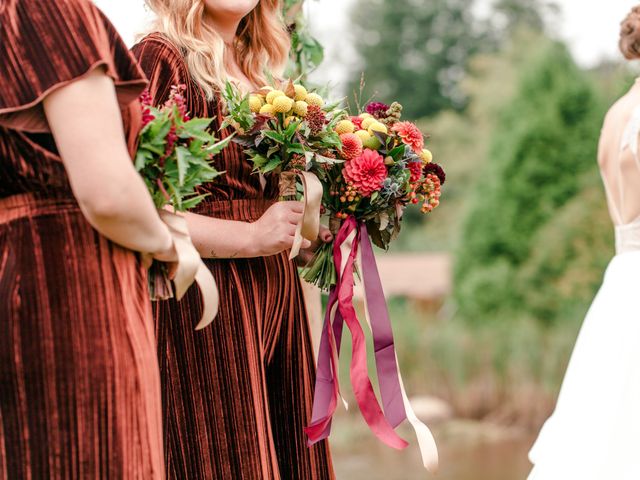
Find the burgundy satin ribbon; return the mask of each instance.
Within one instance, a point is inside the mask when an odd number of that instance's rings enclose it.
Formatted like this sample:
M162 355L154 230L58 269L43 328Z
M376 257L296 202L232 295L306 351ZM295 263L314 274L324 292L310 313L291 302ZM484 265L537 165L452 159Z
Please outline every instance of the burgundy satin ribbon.
M314 401L311 424L305 429L311 445L329 437L332 417L337 407L339 395L338 358L343 325L346 324L351 332L352 342L352 356L350 375L355 397L362 415L372 431L382 442L396 449L403 449L409 444L393 431L406 417L399 377L391 326L386 304L366 227L358 224L354 218L349 218L343 224L335 239L334 250L334 261L338 272L336 285L331 292L321 339ZM366 300L370 314L379 384L384 407L384 413L378 402L368 373L367 362L366 339L353 305L355 263L360 247L362 251L362 274L366 292ZM347 249L343 248L352 236L352 245ZM343 250L348 250L347 259L343 258Z

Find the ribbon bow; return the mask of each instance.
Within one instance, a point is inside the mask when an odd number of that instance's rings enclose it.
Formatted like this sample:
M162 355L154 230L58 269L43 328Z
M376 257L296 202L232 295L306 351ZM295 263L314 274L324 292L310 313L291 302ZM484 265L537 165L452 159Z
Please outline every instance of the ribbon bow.
M164 210L159 211L161 220L167 225L173 238L178 258L178 265L174 279L177 300L181 300L191 285L195 282L200 289L203 301L203 311L201 319L195 330L202 330L212 323L218 312L219 304L219 294L214 277L204 263L200 255L191 241L185 216Z

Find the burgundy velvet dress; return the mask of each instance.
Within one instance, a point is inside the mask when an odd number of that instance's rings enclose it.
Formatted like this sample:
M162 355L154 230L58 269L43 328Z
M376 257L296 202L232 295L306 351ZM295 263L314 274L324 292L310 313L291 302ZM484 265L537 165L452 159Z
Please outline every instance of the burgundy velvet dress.
M162 444L160 382L151 306L148 297L145 274L134 252L115 245L92 228L78 207L45 117L41 101L51 92L101 67L113 80L128 124L125 129L133 146L141 123L137 97L147 84L143 74L110 23L89 0L0 0L0 479L164 479Z
M307 448L304 429L311 417L313 388L315 375L313 353L300 282L295 265L284 254L251 259L205 260L219 285L221 302L219 315L211 326L200 332L194 331L201 311L198 289L192 288L181 302L167 301L154 306L162 383L167 476L172 479L270 479L297 480L334 478L327 442ZM277 179L271 179L264 190L239 146L233 143L217 159L217 167L227 173L201 190L211 195L194 212L225 219L251 222L257 220L278 197ZM192 79L180 51L161 35L153 33L132 49L150 81L150 91L156 105L165 102L173 84L187 85L186 96L189 110L194 117L215 117L214 129L221 123L220 102L208 102L202 90Z

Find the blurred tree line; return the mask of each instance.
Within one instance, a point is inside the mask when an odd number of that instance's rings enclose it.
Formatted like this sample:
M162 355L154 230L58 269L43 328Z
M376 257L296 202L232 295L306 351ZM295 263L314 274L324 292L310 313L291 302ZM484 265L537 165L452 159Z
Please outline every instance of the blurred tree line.
M596 164L598 136L606 108L614 93L621 93L625 74L585 70L577 66L566 46L548 33L559 11L555 4L541 0L496 0L489 15L480 20L474 16L474 2L463 0L372 0L358 0L353 10L354 36L366 82L364 96L384 101L399 100L405 107L405 118L419 119L425 130L433 134L430 146L451 175L443 195L443 206L424 222L415 213L408 216L409 227L395 249L448 250L455 254L454 304L457 318L472 324L486 324L526 317L546 325L582 317L600 282L607 262L612 256L612 231ZM350 91L358 89L359 73L354 72Z

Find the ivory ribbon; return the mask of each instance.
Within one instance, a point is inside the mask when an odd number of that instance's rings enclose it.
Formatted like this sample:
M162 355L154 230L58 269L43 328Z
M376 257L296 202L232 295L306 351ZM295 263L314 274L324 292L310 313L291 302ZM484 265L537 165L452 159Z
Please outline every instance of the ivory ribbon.
M202 260L198 252L191 241L185 216L164 210L159 210L161 220L168 226L173 239L178 258L177 270L173 280L176 291L176 299L180 301L194 282L199 286L203 302L203 311L201 319L195 330L200 330L210 325L218 313L219 303L219 293L213 276Z
M400 449L409 445L395 433L394 428L407 418L416 431L425 467L432 472L436 472L438 461L437 448L430 430L417 419L408 400L400 374L389 316L371 245L365 225L357 223L354 218L349 218L341 227L336 237L334 247L334 262L338 269L337 285L331 290L321 339L314 401L311 424L306 428L309 446L328 437L340 392L338 380L338 360L343 326L345 322L352 333L352 347L351 380L360 410L367 423L376 436L387 445ZM354 272L356 265L360 265L365 289L365 313L374 340L375 356L384 413L381 409L372 387L367 368L365 337L353 306Z
M382 352L392 352L389 348L381 344L380 330L387 330L393 346L393 340L389 315L372 247L366 231L366 226L361 225L361 251L358 255L358 264L362 266L362 286L365 300L364 305L365 317L373 337L377 356L379 352L378 348L383 347ZM405 389L396 352L394 351L394 358L388 358L384 360L389 366L394 363L396 372L380 371L380 362L376 362L380 384L381 392L384 392L382 383L382 379L393 378L392 385L399 387L400 399L403 403L407 419L415 431L422 458L423 466L432 473L436 474L438 470L439 458L438 451L434 436L430 430L416 415L411 404ZM371 312L379 316L381 321L377 322L371 316ZM397 399L395 394L393 400Z
M314 173L305 171L295 172L283 172L281 175L281 183L280 185L281 195L286 196L295 195L295 180L296 176L301 180L303 187L303 213L301 221L297 224L295 236L289 259L291 260L299 255L303 240L306 239L312 242L318 238L320 226L320 214L323 191L323 187L320 181ZM291 192L292 188L293 183L293 192Z

